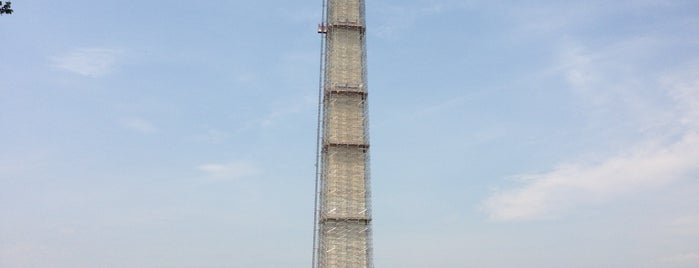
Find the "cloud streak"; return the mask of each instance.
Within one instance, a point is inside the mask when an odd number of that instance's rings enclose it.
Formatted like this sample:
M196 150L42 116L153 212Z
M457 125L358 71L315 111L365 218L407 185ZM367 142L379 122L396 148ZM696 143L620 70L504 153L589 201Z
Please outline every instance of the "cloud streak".
M672 219L666 226L669 230L672 230L672 233L686 237L691 236L699 236L699 215L687 215Z
M664 186L687 178L699 170L699 89L699 68L649 79L657 86L653 91L662 93L669 100L669 105L656 103L647 96L639 95L638 81L617 81L603 74L610 69L595 58L569 54L565 61L572 63L562 71L570 86L595 108L605 110L602 115L624 111L625 119L635 122L650 135L611 155L597 160L559 164L550 171L536 174L523 174L514 176L519 185L509 189L496 191L483 202L482 207L491 219L502 221L535 220L556 218L569 209L583 205L608 202L618 197ZM647 107L664 108L669 112L650 119L644 117L652 113L642 110ZM608 61L613 58L610 54L596 55ZM656 121L664 121L659 126Z
M690 252L688 253L684 253L678 254L660 259L660 262L665 264L678 265L692 265L692 267L696 267L696 265L699 265L699 253L694 252Z
M205 173L210 179L217 180L237 180L243 178L260 174L261 170L254 164L246 161L234 161L226 163L210 163L199 165L196 169L200 171Z
M445 3L429 3L418 5L412 5L403 3L399 5L385 5L378 9L382 12L380 17L384 18L375 28L375 33L378 37L383 38L392 37L409 29L421 18L441 13L454 7Z
M129 130L135 131L144 134L152 134L157 132L158 128L154 124L149 121L142 118L132 117L134 118L123 118L119 120L119 124L123 127Z
M50 58L51 65L56 68L83 76L92 77L102 77L112 72L118 61L121 51L117 49L103 48L80 48L62 55L54 56Z
M562 210L576 205L607 200L619 195L662 186L685 177L693 171L699 169L699 165L695 159L699 159L699 135L695 133L688 133L677 142L668 147L651 145L639 147L626 154L609 158L599 163L593 164L578 164L560 165L550 172L539 174L518 176L519 180L524 183L523 187L504 191L495 194L485 201L485 207L491 218L498 220L519 220L542 219L551 217Z

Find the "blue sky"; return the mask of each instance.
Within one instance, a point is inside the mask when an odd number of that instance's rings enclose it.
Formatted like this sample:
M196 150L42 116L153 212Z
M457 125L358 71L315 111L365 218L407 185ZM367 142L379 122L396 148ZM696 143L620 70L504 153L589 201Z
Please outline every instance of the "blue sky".
M367 0L375 267L645 267L682 268L699 266L699 18L697 1L543 1ZM318 77L320 1L209 1L187 2L13 1L14 14L0 16L0 75L0 267L309 267L311 256L316 107Z

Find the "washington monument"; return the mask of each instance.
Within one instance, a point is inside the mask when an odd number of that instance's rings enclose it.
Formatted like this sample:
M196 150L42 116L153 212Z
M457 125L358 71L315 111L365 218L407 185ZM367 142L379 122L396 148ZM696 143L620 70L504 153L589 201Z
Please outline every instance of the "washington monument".
M365 4L363 0L328 0L323 6L323 22L319 25L318 32L322 34L321 55L321 77L319 134L319 162L316 186L316 201L313 267L324 268L372 268L371 215L369 168L369 143L367 101L367 86L365 24Z

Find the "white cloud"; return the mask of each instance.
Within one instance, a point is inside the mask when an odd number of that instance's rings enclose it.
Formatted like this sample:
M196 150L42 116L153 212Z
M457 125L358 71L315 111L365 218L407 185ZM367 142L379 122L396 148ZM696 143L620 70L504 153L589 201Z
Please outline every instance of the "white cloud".
M315 97L311 96L298 97L296 101L291 101L285 100L279 103L274 103L272 110L261 118L254 121L255 125L265 128L273 127L286 118L291 115L299 113L312 106L317 103Z
M599 163L591 164L577 164L561 165L548 173L529 175L522 175L518 176L525 186L496 193L485 201L485 207L492 219L503 220L517 220L538 219L551 217L562 210L583 203L588 203L604 201L619 195L657 187L684 178L691 172L699 169L699 138L698 133L689 133L677 142L667 147L650 145L638 147L623 155L609 158Z
M679 122L685 127L692 129L699 129L699 78L695 75L699 75L699 66L694 70L690 70L682 74L666 76L662 78L662 83L663 87L668 88L670 96L675 100L677 105L676 109L683 111L678 118ZM694 79L688 79L685 77L691 77Z
M386 5L379 8L382 20L379 21L378 25L372 28L379 38L384 38L391 37L409 29L421 18L441 13L448 9L455 8L454 5L445 3L428 3L416 5L411 5L404 3L397 5Z
M0 260L2 260L3 268L6 264L9 267L47 267L51 265L47 258L56 257L56 255L61 255L65 252L57 251L51 251L48 246L31 243L4 243L0 245Z
M142 118L134 117L129 118L123 118L119 120L120 125L125 128L134 131L139 132L145 134L150 134L155 133L159 130L154 124L147 120Z
M242 72L234 74L235 80L237 82L243 84L249 85L259 81L259 77L257 74L247 71L249 72Z
M111 73L118 62L118 58L121 51L117 49L103 48L79 48L68 53L50 58L51 65L57 68L83 76L98 77Z
M261 173L260 169L254 164L246 161L234 161L226 163L211 163L199 165L197 169L207 174L211 179L220 180L236 180L238 179L256 175Z
M16 179L17 176L21 174L27 174L28 172L40 170L45 168L45 164L50 157L50 153L46 151L32 151L24 149L26 150L19 152L6 151L5 154L0 154L0 182L3 180Z
M660 262L663 263L675 265L692 265L692 267L694 267L699 266L699 253L693 252L689 252L691 253L684 253L678 254L660 259Z
M218 144L222 143L228 139L231 135L227 132L216 129L209 129L204 133L194 136L193 139L194 141L207 143L214 144Z
M685 216L677 217L669 221L668 228L672 233L683 236L699 236L699 215L687 215Z
M604 121L606 116L620 116L621 122L632 121L631 126L614 125L617 121L603 123L600 128L619 128L623 131L634 132L636 128L643 129L644 135L629 133L631 145L605 157L600 157L594 160L560 164L547 172L514 176L521 184L516 187L495 192L483 202L483 209L493 220L522 220L545 219L559 216L568 209L582 205L608 202L618 197L660 187L688 178L699 170L699 96L699 67L663 77L652 77L639 80L628 78L634 72L626 73L617 71L628 67L618 60L612 54L619 52L619 46L599 54L582 56L579 51L573 50L567 57L568 66L563 68L563 73L573 89L595 109L602 111L595 120ZM654 84L657 88L644 89L660 94L642 95L639 81ZM659 95L665 96L660 100L651 98ZM665 109L660 114L653 111Z

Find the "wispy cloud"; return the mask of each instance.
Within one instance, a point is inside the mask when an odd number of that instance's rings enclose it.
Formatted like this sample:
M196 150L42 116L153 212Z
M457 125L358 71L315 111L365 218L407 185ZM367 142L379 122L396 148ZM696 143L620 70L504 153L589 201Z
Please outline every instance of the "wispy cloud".
M285 100L281 103L276 103L273 106L273 110L270 111L261 118L254 121L255 125L265 128L273 127L286 118L291 115L299 113L313 106L316 102L314 97L310 96L297 97L297 101L289 102Z
M382 6L377 10L380 10L382 20L379 21L375 27L375 33L378 37L385 38L394 36L403 31L410 29L420 18L438 14L451 8L455 8L455 6L448 3L441 2L439 3L427 3L416 5L412 5L404 3L400 5L390 5Z
M197 170L204 172L210 179L219 180L235 180L243 178L260 174L261 170L254 164L250 162L246 161L231 161L233 162L221 163L210 163L204 164L197 166Z
M100 77L111 73L118 62L119 56L122 52L118 49L104 48L79 48L62 55L54 56L50 58L51 65L56 68L80 75L91 77Z
M683 265L680 267L695 267L699 266L699 253L693 252L687 253L682 253L666 257L660 259L659 262L669 265Z
M197 135L191 139L198 142L202 142L212 144L218 144L222 143L227 140L231 136L230 133L220 130L216 129L208 129L207 131L201 134Z
M123 127L129 130L134 131L145 134L150 134L155 133L159 130L154 124L147 120L142 118L136 117L131 117L127 118L121 118L118 123Z
M550 172L539 174L516 176L525 186L496 193L485 202L485 207L492 219L503 220L517 220L540 219L554 216L562 210L584 203L588 203L604 201L619 195L657 187L684 178L692 171L699 169L699 163L695 160L699 158L699 135L695 133L688 133L679 141L669 146L643 146L636 148L625 154L606 159L599 163L589 164L576 164L560 165Z
M3 260L3 264L9 267L21 267L30 265L36 267L42 267L50 266L50 261L45 261L46 257L52 253L48 246L25 242L23 243L5 243L0 246L0 259ZM54 252L59 254L63 252Z
M559 164L550 171L537 174L525 174L513 176L520 186L495 192L483 202L484 211L494 220L522 220L545 219L556 217L571 208L585 204L608 202L620 196L664 186L687 178L699 169L699 114L699 68L663 76L659 75L638 80L632 77L633 71L626 73L618 71L629 67L615 60L611 54L621 51L618 47L592 56L574 51L565 59L569 63L562 71L570 86L595 109L602 110L599 117L623 114L623 120L635 122L633 126L615 126L620 128L629 127L631 133L640 127L646 135L628 134L633 140L631 145L608 156L586 161ZM650 91L657 93L646 96L640 93L643 89L639 85L644 83L652 83ZM663 108L667 113L653 114L643 109L653 110ZM664 96L659 101L652 96ZM624 65L610 67L616 64ZM659 119L664 123L658 124Z
M685 236L699 236L699 215L686 215L688 216L683 216L675 218L670 221L667 226L674 234Z
M6 151L0 154L0 182L7 180L15 180L24 175L43 170L46 168L46 164L50 158L53 158L49 150L32 150L24 149L20 152L15 152L6 149Z

